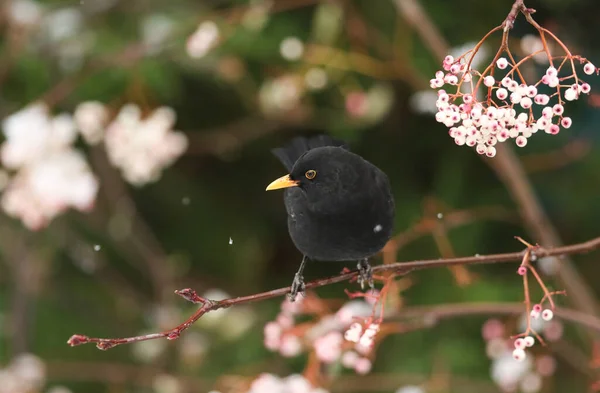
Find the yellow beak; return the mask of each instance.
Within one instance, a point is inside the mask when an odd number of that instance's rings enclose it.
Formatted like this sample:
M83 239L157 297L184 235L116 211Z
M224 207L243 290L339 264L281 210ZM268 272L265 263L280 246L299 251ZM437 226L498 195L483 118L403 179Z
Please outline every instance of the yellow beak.
M277 179L272 182L267 186L266 191L274 190L279 189L298 186L299 182L292 180L288 174Z

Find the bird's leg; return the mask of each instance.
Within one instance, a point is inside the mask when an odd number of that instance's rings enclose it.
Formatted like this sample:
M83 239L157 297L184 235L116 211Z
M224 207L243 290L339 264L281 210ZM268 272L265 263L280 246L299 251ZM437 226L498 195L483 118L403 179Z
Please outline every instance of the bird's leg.
M358 281L364 291L364 284L367 282L371 289L374 289L373 272L371 267L367 258L366 258L359 261L357 265L358 270L359 274Z
M291 291L288 295L289 301L294 302L299 292L303 297L305 294L305 285L303 276L303 272L306 262L308 258L304 255L300 266L294 277L291 287Z

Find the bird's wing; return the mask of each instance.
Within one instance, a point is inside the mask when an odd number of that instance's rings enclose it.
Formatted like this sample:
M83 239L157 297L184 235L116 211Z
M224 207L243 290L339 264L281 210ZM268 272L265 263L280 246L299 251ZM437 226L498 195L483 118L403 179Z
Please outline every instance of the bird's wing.
M308 151L315 148L329 146L341 147L346 150L350 150L345 142L344 142L323 134L311 137L297 137L291 140L287 145L278 148L272 149L272 153L281 161L288 171L291 171L294 164L300 157Z

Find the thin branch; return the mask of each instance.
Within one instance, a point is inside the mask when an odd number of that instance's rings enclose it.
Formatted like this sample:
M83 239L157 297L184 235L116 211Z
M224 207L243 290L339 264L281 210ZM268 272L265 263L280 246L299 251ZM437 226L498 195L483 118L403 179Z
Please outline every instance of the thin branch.
M179 290L174 292L192 303L201 304L200 308L183 323L172 329L163 332L125 338L94 338L77 334L72 336L67 343L72 346L94 342L99 349L106 350L118 345L161 338L172 340L176 339L187 329L205 314L212 311L236 305L255 302L284 296L290 292L290 286L261 293L217 301L199 297L194 290L190 289ZM527 250L501 254L493 254L485 256L464 257L428 260L420 260L408 262L399 262L391 264L375 266L372 273L377 274L386 272L403 275L413 271L439 267L446 267L464 265L485 264L521 261ZM600 248L600 237L585 242L562 247L546 249L540 247L535 249L535 254L538 259L543 257L585 253ZM312 289L358 278L358 271L352 271L327 278L313 281L306 284L306 289Z
M440 320L463 316L480 315L519 315L523 313L523 307L521 303L497 302L483 302L481 303L455 303L432 306L420 306L403 308L397 316L387 316L386 321L415 318L423 318L429 320L433 320L435 324ZM560 307L556 307L554 311L555 315L563 320L578 324L595 331L600 332L600 318L572 309Z
M493 169L512 195L515 202L519 207L520 213L526 226L536 241L546 245L558 247L562 242L556 229L551 223L546 213L543 209L525 172L519 160L512 149L499 144L497 148L497 156L492 160L484 160ZM569 259L565 258L560 265L557 274L562 286L569 294L569 298L574 306L585 313L598 315L598 307L592 291L586 281L577 271Z

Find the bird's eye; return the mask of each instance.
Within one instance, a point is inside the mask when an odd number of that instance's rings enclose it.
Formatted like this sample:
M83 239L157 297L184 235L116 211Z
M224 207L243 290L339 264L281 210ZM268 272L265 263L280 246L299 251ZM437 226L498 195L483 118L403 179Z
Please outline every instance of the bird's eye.
M315 170L309 170L305 172L305 177L310 180L315 178L317 173Z

